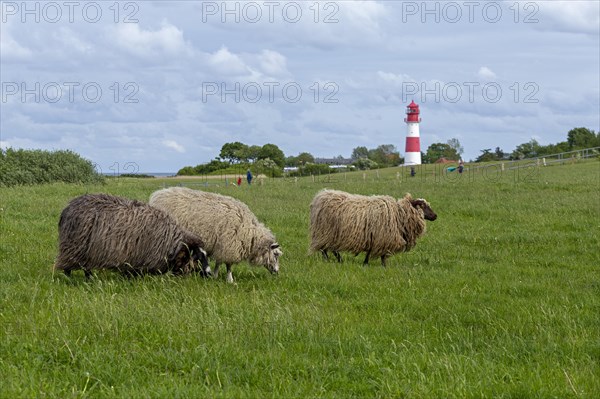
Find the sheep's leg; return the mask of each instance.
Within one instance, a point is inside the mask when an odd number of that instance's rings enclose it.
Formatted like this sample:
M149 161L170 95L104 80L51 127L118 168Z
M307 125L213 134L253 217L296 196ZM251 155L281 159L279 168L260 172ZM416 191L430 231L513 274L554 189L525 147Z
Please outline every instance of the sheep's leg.
M369 261L370 251L370 250L366 252L366 256L364 261L363 264L365 266L367 266Z
M227 273L227 277L226 279L228 283L233 283L234 281L232 274L231 265L231 264L226 263Z
M84 269L84 273L86 278L88 278L88 279L92 277L92 272L86 269ZM70 274L70 271L69 272Z
M70 266L62 267L55 265L54 268L55 270L59 270L63 272L65 275L66 276L71 277L71 274L72 270L77 269L77 267Z
M328 254L326 249L321 249L320 251L323 256L323 257L325 260L329 260Z
M385 267L386 267L386 257L387 256L383 255L381 257L382 266Z
M342 259L340 253L337 251L333 251L333 255L334 254L336 258L339 263L342 263Z
M215 279L218 278L219 265L220 264L216 262L215 265L215 267L213 271L212 270L212 275Z

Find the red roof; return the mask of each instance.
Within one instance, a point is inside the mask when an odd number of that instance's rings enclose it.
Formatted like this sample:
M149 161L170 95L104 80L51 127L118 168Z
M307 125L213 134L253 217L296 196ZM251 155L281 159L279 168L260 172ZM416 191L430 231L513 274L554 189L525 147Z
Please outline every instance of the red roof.
M408 108L415 109L415 108L417 109L419 108L418 104L415 103L413 99L410 104L406 107Z
M457 161L448 159L444 157L442 157L440 158L433 163L438 164L455 163L457 163Z
M407 106L406 110L407 118L405 118L405 122L409 123L418 123L420 122L419 113L420 115L419 106L413 101Z

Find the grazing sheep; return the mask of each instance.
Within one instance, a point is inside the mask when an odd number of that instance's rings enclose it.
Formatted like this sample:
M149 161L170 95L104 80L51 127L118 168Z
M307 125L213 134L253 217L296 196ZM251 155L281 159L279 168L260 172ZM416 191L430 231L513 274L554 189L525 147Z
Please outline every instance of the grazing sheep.
M233 198L222 195L194 190L183 187L172 187L154 192L150 198L149 204L163 210L172 216L180 225L199 236L206 245L205 249L209 257L215 258L215 266L213 274L217 278L219 265L225 263L227 270L227 281L233 283L231 266L244 260L248 261L253 265L262 265L275 275L279 270L278 260L282 252L273 234L261 223L245 204Z
M198 259L201 263L203 274L210 273L207 256L200 238L178 226L174 220L165 213L141 202L104 194L86 194L72 200L61 213L59 224L59 252L54 268L70 275L72 270L83 269L87 278L93 269L108 269L117 270L126 275L147 273L152 274L165 273L170 270L175 274L185 274L194 270Z
M327 258L327 251L332 250L337 259L341 262L339 251L348 251L356 255L362 252L366 252L364 264L368 264L369 256L380 256L383 266L385 266L386 257L397 252L408 251L414 247L417 239L426 231L425 220L434 220L438 217L424 199L413 200L410 194L399 200L389 196L369 196L357 195L335 190L321 190L314 198L310 206L310 214L311 252L320 251Z

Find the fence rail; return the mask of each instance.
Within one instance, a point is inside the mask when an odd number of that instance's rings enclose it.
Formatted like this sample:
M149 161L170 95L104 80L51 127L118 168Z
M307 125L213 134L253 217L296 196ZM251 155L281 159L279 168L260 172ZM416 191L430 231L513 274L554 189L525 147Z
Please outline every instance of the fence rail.
M471 166L472 169L487 168L497 166L504 170L510 170L534 166L546 166L551 164L572 162L581 159L591 158L600 155L600 147L592 147L589 148L565 152L515 160L500 161L496 163L481 165L477 165Z

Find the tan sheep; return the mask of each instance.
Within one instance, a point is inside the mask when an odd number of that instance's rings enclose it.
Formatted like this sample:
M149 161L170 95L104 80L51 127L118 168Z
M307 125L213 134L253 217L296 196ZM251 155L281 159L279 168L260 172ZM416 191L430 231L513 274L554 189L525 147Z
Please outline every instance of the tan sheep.
M426 231L425 220L434 220L438 217L424 199L413 200L410 194L399 200L389 196L367 196L352 194L341 191L325 189L316 194L310 206L310 214L311 252L320 251L327 258L327 251L332 250L337 259L341 262L340 251L347 251L357 255L362 252L366 252L364 264L368 264L370 255L381 257L382 265L385 266L386 257L395 253L408 251L414 247L417 239Z
M282 252L273 234L262 224L245 204L231 197L182 187L172 187L154 192L150 198L149 204L164 211L170 215L183 227L200 237L205 244L204 248L209 256L215 260L215 268L212 274L217 278L219 265L223 263L227 266L227 282L233 282L231 266L244 260L253 265L263 265L272 273L278 273L279 269L278 260Z

